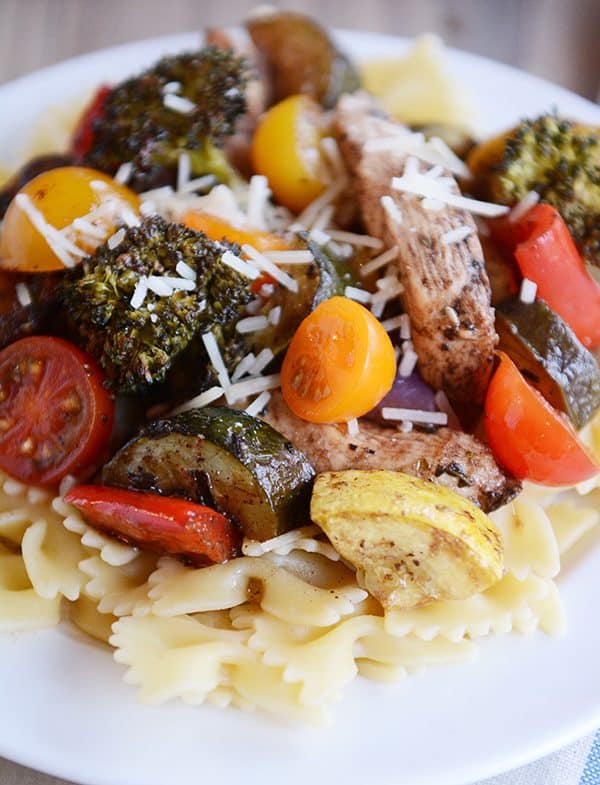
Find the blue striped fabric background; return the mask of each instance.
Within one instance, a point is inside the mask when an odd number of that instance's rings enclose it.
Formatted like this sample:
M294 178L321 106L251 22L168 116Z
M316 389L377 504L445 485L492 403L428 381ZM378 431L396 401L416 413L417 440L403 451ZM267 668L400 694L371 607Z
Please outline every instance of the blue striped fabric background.
M598 731L588 757L586 765L580 781L580 785L600 785L600 731Z

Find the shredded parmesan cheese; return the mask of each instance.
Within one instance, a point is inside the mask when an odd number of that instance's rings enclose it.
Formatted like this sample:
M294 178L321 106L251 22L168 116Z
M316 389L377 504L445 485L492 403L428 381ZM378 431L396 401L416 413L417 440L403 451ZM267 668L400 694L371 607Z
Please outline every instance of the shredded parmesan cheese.
M194 408L201 408L212 403L224 394L224 389L218 386L214 386L184 403L173 410L172 414L176 414L188 411Z
M365 304L371 302L371 293L365 290L356 287L350 286L346 286L344 292L344 296L349 299Z
M417 423L431 425L446 425L448 417L445 412L433 412L422 410L391 407L383 407L381 412L383 419L390 420L396 420L409 421L413 423Z
M509 211L508 207L465 197L457 192L452 192L444 185L415 171L407 172L408 165L406 166L404 175L400 177L392 177L391 187L396 190L426 198L436 199L450 206L470 212L490 217L496 217L505 214Z
M265 407L268 403L271 397L271 393L265 390L255 398L252 402L246 409L246 413L252 416L257 416Z
M256 267L241 259L230 251L226 250L222 257L223 262L243 276L251 280L254 280L260 276L260 272Z
M399 246L394 246L381 254L369 260L361 269L361 276L366 276L389 263L397 257L399 250Z
M443 245L451 245L460 242L470 236L475 231L471 226L460 226L441 234L440 240Z
M518 221L532 208L540 201L540 196L537 192L532 190L527 193L510 211L508 218L509 222L513 223Z
M263 315L258 316L251 316L239 320L236 325L236 331L242 334L253 333L265 329L269 324L268 318Z
M280 386L280 374L272 374L274 375L261 376L239 382L230 386L226 393L229 403L234 403L251 395L276 388Z
M530 304L534 302L536 298L537 288L537 284L533 281L527 278L524 278L521 284L519 298L522 303Z
M393 223L399 224L403 224L403 217L401 211L393 199L390 195L385 195L381 197L380 202L385 211Z
M269 274L273 278L286 288L295 293L299 291L298 281L283 271L267 257L248 244L243 244L242 249L244 252L252 261L258 269Z
M366 235L340 230L332 229L328 229L328 234L330 238L336 241L349 243L351 245L369 247L379 251L383 246L382 241L378 238Z
M193 113L196 109L196 105L189 99L171 92L163 94L163 103L165 107L181 114L188 115Z
M409 377L413 372L416 366L418 359L417 355L414 351L410 350L405 352L399 365L398 372L401 377Z
M359 434L360 432L359 424L357 418L352 419L347 421L347 429L349 437L353 437Z
M32 302L32 300L30 292L26 284L22 282L18 282L15 287L16 296L19 303L22 307L28 307Z
M133 165L131 161L121 164L119 168L114 176L114 180L118 183L123 185L127 183L132 175Z

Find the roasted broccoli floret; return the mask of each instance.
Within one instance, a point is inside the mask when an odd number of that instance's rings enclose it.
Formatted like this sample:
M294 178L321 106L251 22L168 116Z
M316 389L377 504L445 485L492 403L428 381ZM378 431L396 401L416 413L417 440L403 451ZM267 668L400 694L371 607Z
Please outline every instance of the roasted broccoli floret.
M493 159L499 152L501 157L486 162L484 154L485 172L478 172L487 186L488 195L495 201L507 204L515 204L531 190L538 192L542 200L552 205L560 212L581 252L589 263L600 265L600 138L597 131L565 120L550 114L531 121L524 121L506 136L503 144L487 143ZM485 153L486 144L480 149Z
M75 339L95 357L107 373L115 390L122 392L144 392L151 386L164 380L175 359L188 347L195 337L217 325L224 326L237 320L243 307L252 297L245 279L221 260L228 245L211 241L203 234L154 216L127 231L122 242L113 249L103 244L75 270L68 275L61 288L61 298L69 317ZM195 272L195 280L181 278L180 271L189 273L186 268L176 268L181 261ZM187 368L190 376L203 374L203 368Z
M138 192L173 182L180 153L186 151L190 156L193 176L212 173L223 181L229 181L232 171L221 148L224 138L232 133L236 119L246 111L245 87L247 77L246 62L228 51L214 47L205 47L201 51L163 58L151 69L118 85L109 92L92 124L92 143L84 158L88 165L114 175L122 163L131 162L133 166L129 185Z

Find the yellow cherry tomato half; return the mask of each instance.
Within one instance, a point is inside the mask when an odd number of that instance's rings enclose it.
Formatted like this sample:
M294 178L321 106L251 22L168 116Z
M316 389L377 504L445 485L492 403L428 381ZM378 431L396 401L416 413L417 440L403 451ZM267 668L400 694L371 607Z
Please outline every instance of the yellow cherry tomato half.
M138 214L139 200L136 194L107 175L89 168L72 166L57 168L40 174L24 186L10 204L3 221L0 237L0 268L26 273L64 269L65 263L56 252L64 245L59 241L48 239L54 229L61 230L70 227L65 239L88 254L113 233L120 220L119 216L125 209ZM91 232L73 224L76 218L84 219L86 224L96 227ZM50 225L50 234L41 232L45 225ZM81 258L75 254L70 256L75 263Z
M294 414L307 421L319 423L344 422L366 414L382 399L392 386L396 372L396 359L390 338L378 320L363 306L347 298L336 296L322 303L303 320L293 337L284 359L281 374L281 388L284 399Z
M308 95L293 95L272 107L262 118L254 134L252 146L252 160L255 171L266 176L276 201L298 213L325 190L330 180L327 168L321 153L320 142L325 134L322 121L323 109Z

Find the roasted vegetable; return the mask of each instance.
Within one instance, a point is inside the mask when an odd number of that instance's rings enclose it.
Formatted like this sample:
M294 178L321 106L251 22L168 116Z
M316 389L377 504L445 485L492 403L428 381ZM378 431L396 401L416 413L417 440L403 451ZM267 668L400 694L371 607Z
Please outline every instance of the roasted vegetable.
M519 369L554 407L568 414L576 428L581 428L589 421L600 405L600 370L594 357L579 341L568 325L541 300L526 304L517 297L500 303L496 310L496 324L500 339L500 346L513 360Z
M10 203L18 192L32 179L42 173L52 169L71 165L74 161L73 156L66 154L49 154L35 157L22 166L14 175L14 176L0 187L0 220L3 218Z
M264 541L308 521L308 505L314 473L306 458L268 424L243 412L223 407L206 407L192 410L151 424L136 438L123 447L104 468L103 483L137 490L151 490L168 495L176 495L213 506L233 517L240 524L245 536Z
M475 180L474 188L479 195L504 204L513 205L531 191L536 191L544 201L555 207L561 214L586 261L600 266L600 138L597 131L570 122L554 115L543 115L534 120L525 120L509 132L474 149L469 156L468 162Z
M80 485L70 490L65 496L65 501L77 507L91 526L135 546L162 554L171 554L182 557L199 566L221 563L240 554L241 534L238 528L225 516L211 508L182 499L162 497L153 493L145 493L93 485Z
M232 133L236 119L244 113L246 106L245 96L246 68L244 61L228 51L212 47L206 47L199 51L163 58L151 69L118 85L104 98L101 110L92 123L93 139L84 159L89 165L111 174L115 173L122 163L131 162L133 166L130 182L135 191L142 191L174 181L179 155L185 151L190 155L193 176L211 172L225 182L231 177L232 172L221 149L224 138Z
M105 243L64 280L60 296L69 315L73 332L81 343L100 363L109 376L115 389L122 392L142 391L164 379L174 360L190 343L193 338L217 325L225 325L239 317L241 307L251 299L246 280L221 260L225 247L179 224L169 224L157 216L146 219L139 227L128 229L121 244L111 250ZM180 261L186 263L197 275L190 290L178 289L159 297L150 288L137 308L130 303L134 294L147 283L151 286L163 277L179 286L188 286L175 270Z
M581 441L565 416L556 411L536 389L528 384L508 355L499 351L500 361L488 388L485 404L485 427L488 441L498 462L518 478L549 486L568 486L589 480L600 472L600 467Z
M486 589L502 577L503 555L500 533L480 509L450 490L398 472L382 471L346 471L320 474L316 480L311 501L311 517L325 532L340 555L357 569L357 581L386 607L412 608L437 599L463 599Z
M307 16L294 12L271 9L267 12L253 15L246 24L253 42L266 59L270 68L273 85L273 99L277 102L291 95L302 93L311 96L328 108L332 107L342 93L354 92L361 86L358 73L351 62L336 46L324 28Z

